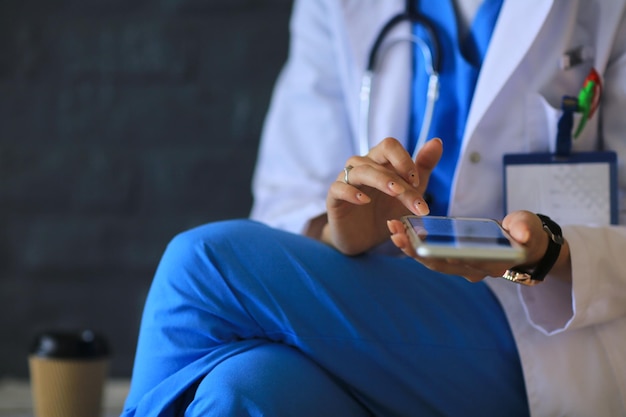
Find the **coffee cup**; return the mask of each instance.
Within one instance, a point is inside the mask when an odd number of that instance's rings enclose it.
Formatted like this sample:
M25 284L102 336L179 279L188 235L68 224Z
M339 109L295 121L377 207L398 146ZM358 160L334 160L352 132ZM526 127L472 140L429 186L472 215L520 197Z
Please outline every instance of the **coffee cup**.
M34 412L36 417L97 417L101 415L104 386L108 371L110 351L107 343L103 336L97 334L89 329L77 332L59 331L43 332L35 338L29 354L29 365Z

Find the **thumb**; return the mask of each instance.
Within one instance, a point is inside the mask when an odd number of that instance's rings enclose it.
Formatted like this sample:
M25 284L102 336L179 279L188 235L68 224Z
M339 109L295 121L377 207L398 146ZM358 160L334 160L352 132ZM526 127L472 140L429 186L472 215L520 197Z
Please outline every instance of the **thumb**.
M428 184L430 176L432 172L438 163L443 153L443 141L439 138L434 138L425 143L423 147L419 151L416 157L416 165L419 181L418 191L422 194L424 194Z

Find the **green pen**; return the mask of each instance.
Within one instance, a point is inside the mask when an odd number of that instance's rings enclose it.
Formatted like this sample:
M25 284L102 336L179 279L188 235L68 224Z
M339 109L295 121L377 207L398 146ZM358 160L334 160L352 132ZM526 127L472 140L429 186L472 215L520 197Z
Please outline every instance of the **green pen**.
M596 70L592 68L586 78L578 95L578 111L582 113L581 119L574 135L575 140L579 136L587 122L594 114L598 107L600 95L601 95L602 85L600 77Z

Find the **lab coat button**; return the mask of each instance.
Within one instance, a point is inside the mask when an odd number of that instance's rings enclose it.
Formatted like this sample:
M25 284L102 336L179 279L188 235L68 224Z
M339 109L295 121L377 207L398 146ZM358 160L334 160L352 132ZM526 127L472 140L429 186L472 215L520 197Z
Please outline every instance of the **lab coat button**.
M469 158L470 162L475 164L480 162L481 158L481 157L480 153L476 152L472 152L469 156Z

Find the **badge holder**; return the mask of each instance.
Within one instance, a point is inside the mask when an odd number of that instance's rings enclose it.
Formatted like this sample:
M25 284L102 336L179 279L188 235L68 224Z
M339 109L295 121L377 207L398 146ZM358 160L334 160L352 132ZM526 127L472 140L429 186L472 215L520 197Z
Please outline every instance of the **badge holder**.
M591 117L596 109L601 86L596 73L592 71L578 97L563 97L563 112L558 125L556 153L516 154L505 155L503 160L504 174L505 213L517 210L527 210L548 215L559 224L609 225L618 223L617 170L617 155L613 152L571 152L574 112L582 113L581 122L576 131L577 137L587 119ZM589 81L593 76L595 84L589 88ZM584 95L585 91L591 91L591 95Z

